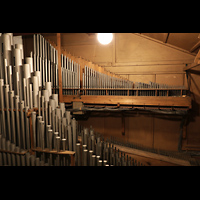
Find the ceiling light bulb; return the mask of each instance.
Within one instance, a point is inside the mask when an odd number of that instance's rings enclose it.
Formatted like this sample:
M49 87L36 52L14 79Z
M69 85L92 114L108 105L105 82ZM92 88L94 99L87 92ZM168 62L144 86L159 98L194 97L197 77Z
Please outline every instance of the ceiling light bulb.
M98 41L102 44L104 45L108 44L112 41L113 37L113 34L111 33L98 33L97 36Z

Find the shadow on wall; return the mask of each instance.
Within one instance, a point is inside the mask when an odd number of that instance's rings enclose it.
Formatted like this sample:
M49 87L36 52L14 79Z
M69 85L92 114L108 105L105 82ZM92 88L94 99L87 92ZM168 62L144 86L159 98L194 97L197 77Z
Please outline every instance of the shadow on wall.
M189 112L189 118L188 123L191 122L195 122L195 118L196 116L200 116L200 96L196 94L192 93L191 95L192 99L192 108Z

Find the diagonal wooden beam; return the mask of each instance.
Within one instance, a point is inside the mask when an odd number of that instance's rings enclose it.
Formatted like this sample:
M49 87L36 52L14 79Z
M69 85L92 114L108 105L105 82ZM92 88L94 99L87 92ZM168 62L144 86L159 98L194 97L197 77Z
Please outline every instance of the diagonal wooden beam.
M194 60L194 63L200 64L200 50L199 50Z
M166 37L165 43L167 43L170 33L168 33Z
M200 41L198 41L190 50L191 54L193 52L200 47Z
M192 68L200 66L200 64L194 63L191 64L183 68L184 71L192 69Z

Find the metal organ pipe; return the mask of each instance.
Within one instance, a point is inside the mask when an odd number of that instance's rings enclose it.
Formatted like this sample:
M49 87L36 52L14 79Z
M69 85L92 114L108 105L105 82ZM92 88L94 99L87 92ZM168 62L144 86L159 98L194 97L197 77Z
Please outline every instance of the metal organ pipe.
M5 33L0 36L0 115L1 122L0 125L0 149L12 151L10 152L0 152L0 165L27 166L71 165L70 157L64 153L72 151L75 152L75 165L80 166L105 166L114 164L113 160L117 160L117 153L113 148L108 147L107 143L103 142L101 137L94 133L94 129L83 128L79 129L76 120L66 108L64 103L59 103L58 98L58 53L56 49L45 40L43 36L37 34L33 36L33 52L31 52L29 57L24 57L24 51L22 43L13 45L13 37L11 33ZM84 89L91 89L90 91L86 91L85 95L105 95L105 91L98 90L101 88L114 89L120 86L118 79L111 78L85 66L85 70L83 76L83 85ZM64 94L69 95L77 95L80 91L80 65L67 57L62 55L62 70ZM39 149L43 152L36 151L33 156L28 151L32 149L34 151ZM125 81L120 84L132 87L130 83ZM31 110L31 120L26 116ZM82 140L80 143L79 138L82 133ZM116 93L109 91L110 96ZM125 165L125 158L123 158L123 165Z

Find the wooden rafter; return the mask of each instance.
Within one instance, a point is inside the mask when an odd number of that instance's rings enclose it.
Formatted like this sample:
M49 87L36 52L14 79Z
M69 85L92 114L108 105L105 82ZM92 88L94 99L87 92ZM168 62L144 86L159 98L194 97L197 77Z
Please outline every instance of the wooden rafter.
M165 43L167 43L170 33L167 33L167 34L166 38Z

